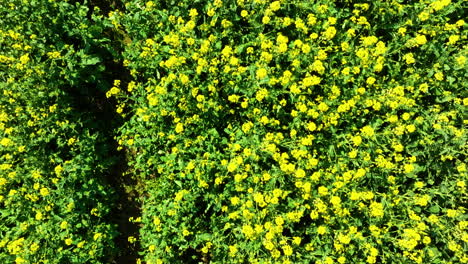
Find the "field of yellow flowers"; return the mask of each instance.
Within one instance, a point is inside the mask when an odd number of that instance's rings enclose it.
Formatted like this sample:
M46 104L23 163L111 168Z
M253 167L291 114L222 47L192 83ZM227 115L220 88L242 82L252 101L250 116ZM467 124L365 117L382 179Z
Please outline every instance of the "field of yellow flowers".
M468 87L466 2L459 0L382 1L280 0L212 0L33 1L4 0L0 8L0 66L0 263L119 263L124 245L139 254L129 263L319 263L468 263L467 164ZM138 229L138 234L123 234L116 218L126 210L116 210L123 194L136 193L140 212L129 219ZM116 166L126 167L122 175L114 175Z

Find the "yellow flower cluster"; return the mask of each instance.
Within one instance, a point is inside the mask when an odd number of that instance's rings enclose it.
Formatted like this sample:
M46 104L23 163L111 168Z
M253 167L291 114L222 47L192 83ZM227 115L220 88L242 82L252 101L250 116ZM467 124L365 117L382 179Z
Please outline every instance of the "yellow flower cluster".
M92 126L102 121L96 122L77 107L83 98L81 93L96 75L95 68L86 61L94 51L85 51L81 37L92 35L89 30L91 26L90 20L85 18L88 7L55 1L31 2L4 1L0 6L0 14L9 14L0 19L0 205L0 263L48 263L52 264L98 262L105 254L104 248L112 247L113 229L108 222L102 220L109 210L107 187L95 177L102 174L105 161L94 152L99 133ZM103 240L93 241L93 232L103 233ZM89 213L91 207L97 207L101 211L100 216ZM63 37L73 35L76 41ZM69 95L79 90L80 96ZM55 14L53 18L43 14Z
M365 4L295 1L238 0L232 3L218 0L201 6L182 1L177 9L157 3L143 9L138 1L129 1L128 12L119 17L123 27L131 29L144 17L152 26L142 26L143 34L130 30L133 43L127 46L124 55L133 82L130 93L108 90L129 110L123 113L129 120L122 126L118 141L134 155L130 162L137 176L148 182L142 216L143 255L148 263L178 261L180 256L197 252L200 259L223 263L349 263L353 261L365 263L407 263L468 262L468 257L461 247L467 232L462 215L467 211L461 197L466 189L467 175L463 153L466 142L466 119L463 115L468 102L463 81L467 54L461 43L466 39L465 21L447 22L444 17L462 10L460 1L442 1L402 3L379 1ZM163 224L153 222L154 218L164 219ZM456 232L446 232L456 226Z

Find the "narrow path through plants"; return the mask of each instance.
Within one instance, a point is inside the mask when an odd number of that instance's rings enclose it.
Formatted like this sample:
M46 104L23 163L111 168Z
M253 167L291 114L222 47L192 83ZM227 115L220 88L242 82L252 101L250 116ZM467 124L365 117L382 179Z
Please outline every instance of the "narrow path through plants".
M115 111L115 102L110 98L106 98L105 93L96 90L93 101L94 101L96 121L103 122L104 131L103 132L107 138L106 147L110 148L108 152L115 159L112 168L106 176L106 181L115 193L115 198L114 207L110 214L111 219L108 220L116 225L119 233L115 239L116 247L116 253L109 259L109 263L116 264L131 264L137 262L139 249L139 224L135 220L141 215L140 208L139 196L136 190L136 181L128 172L126 154L125 149L118 151L118 144L114 138L115 133L122 124L123 120ZM122 83L127 83L130 75L127 69L123 66L122 61L118 58L113 57L102 62L106 68L105 75L106 82L111 83L117 79L122 81ZM89 3L90 12L93 12L94 7L98 7L102 15L107 15L110 11L123 10L125 7L121 1L107 0L91 0ZM123 32L118 32L114 30L108 30L107 35L111 39L114 50L119 55L123 48L122 37Z

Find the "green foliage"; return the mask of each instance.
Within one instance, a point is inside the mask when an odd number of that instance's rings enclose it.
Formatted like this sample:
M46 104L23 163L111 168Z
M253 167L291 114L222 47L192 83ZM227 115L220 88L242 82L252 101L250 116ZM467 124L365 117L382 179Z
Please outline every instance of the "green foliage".
M125 11L109 14L113 24L127 32L130 40L124 51L124 64L130 71L134 80L127 84L117 83L107 94L120 100L116 110L129 120L120 129L119 144L129 152L132 172L146 182L140 237L146 263L165 263L177 261L210 261L214 263L425 263L466 262L467 223L466 214L466 108L468 104L466 78L466 24L462 19L462 1L424 1L405 3L398 1L378 1L367 4L353 4L349 1L218 1L126 1Z
M5 0L0 6L0 215L0 263L111 263L118 255L114 241L118 233L111 211L116 207L114 190L103 180L118 160L112 144L113 136L127 156L129 169L124 175L136 177L142 205L141 216L128 219L141 226L139 238L128 237L128 243L141 244L140 255L146 264L171 263L467 263L468 221L466 211L467 157L467 33L462 0L378 1L356 4L352 1L268 1L264 0L164 1L128 0L111 4L121 9L96 8L112 1L43 1Z
M116 235L116 228L107 218L114 203L113 193L103 181L103 176L114 162L109 155L109 147L103 127L95 119L89 98L97 94L95 90L106 91L110 85L100 81L104 67L102 62L110 57L109 40L101 35L109 25L98 16L88 17L89 11L85 5L51 1L3 1L0 8L0 89L2 96L0 100L0 263L108 263L109 255L114 253L113 239Z

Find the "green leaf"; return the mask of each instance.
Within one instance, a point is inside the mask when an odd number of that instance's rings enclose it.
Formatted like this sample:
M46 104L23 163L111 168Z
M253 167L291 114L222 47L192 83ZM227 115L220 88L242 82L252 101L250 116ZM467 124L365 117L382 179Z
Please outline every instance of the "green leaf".
M440 212L440 210L438 206L436 205L434 205L430 207L429 210L431 213L436 214Z
M197 237L199 240L205 240L203 241L210 240L212 236L212 235L208 233L204 233L202 234L198 234Z
M89 58L84 58L82 61L82 65L96 65L96 64L101 62L101 59L98 57L91 57Z

